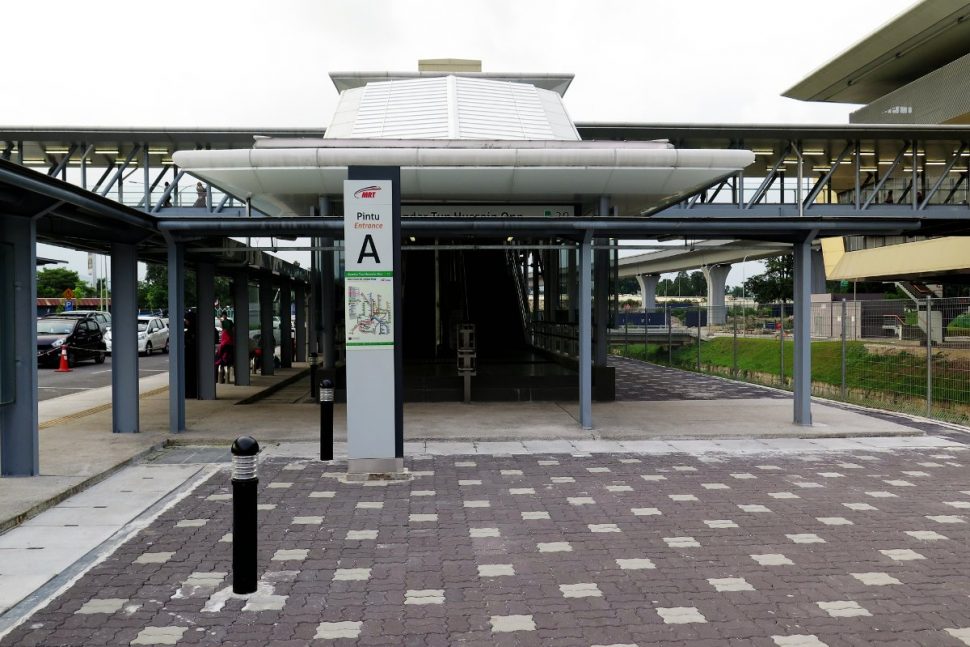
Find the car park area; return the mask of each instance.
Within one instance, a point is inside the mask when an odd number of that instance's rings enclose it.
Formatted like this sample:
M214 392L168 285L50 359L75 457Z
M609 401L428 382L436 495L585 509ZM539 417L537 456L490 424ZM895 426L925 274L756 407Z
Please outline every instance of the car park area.
M111 385L111 359L109 355L104 364L82 363L77 365L68 373L61 373L48 369L38 370L38 400L42 401L95 388ZM139 377L145 377L161 373L167 373L169 365L168 355L157 354L139 358Z

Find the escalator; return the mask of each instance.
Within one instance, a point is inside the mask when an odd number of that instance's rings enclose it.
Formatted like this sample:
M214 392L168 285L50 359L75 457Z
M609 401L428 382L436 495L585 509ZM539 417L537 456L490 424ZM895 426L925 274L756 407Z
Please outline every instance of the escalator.
M448 250L445 242L439 241L439 250L406 250L402 253L405 380L405 401L462 401L462 381L456 370L456 330L459 323L473 323L476 327L478 373L472 382L472 399L479 401L505 401L575 399L577 392L576 372L532 351L527 335L527 318L523 310L523 285L512 256L504 250Z

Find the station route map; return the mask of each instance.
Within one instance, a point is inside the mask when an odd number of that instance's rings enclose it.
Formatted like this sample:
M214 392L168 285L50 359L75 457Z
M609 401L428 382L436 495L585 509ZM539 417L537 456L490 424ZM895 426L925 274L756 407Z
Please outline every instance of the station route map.
M346 283L346 341L348 347L386 347L394 345L393 280L391 272L347 272L345 277Z

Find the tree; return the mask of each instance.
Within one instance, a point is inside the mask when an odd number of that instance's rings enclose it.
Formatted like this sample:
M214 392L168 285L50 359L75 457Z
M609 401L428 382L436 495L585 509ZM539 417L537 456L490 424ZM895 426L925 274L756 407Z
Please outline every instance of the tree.
M793 278L794 264L793 255L789 254L766 260L766 269L764 273L747 279L744 284L745 293L749 295L761 304L779 302L787 302L793 300Z
M639 284L636 277L631 276L629 277L622 277L618 279L616 290L618 294L639 294Z
M69 289L74 290L83 285L76 271L56 267L40 269L37 273L37 297L54 298L61 298L65 290Z
M139 282L138 293L139 304L149 309L164 309L168 307L167 267L165 265L147 264L145 280Z

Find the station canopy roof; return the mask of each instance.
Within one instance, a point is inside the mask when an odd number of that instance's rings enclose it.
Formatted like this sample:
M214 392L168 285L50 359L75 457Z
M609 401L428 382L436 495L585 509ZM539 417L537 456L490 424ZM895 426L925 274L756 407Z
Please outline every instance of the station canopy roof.
M905 11L783 93L787 97L800 100L863 104L871 102L967 54L970 50L970 3L966 0L924 0Z
M508 81L508 75L418 73L384 74L364 81L343 91L334 120L324 138L260 138L251 150L196 150L175 152L175 163L242 199L251 198L254 207L272 216L306 216L317 205L319 196L341 197L348 165L400 166L402 199L409 202L443 202L591 204L600 196L608 195L621 216L634 216L658 210L754 162L754 154L746 150L678 150L665 141L581 141L558 93L523 81Z

